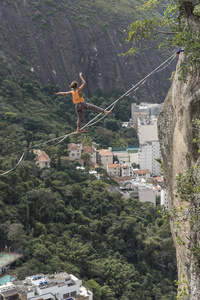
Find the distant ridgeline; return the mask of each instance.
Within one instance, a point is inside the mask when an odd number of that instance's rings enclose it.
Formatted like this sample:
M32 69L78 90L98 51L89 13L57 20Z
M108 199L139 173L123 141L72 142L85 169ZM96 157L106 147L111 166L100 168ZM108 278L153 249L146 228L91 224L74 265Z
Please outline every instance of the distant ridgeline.
M41 83L57 84L65 91L72 80L79 80L78 72L83 72L87 85L84 91L87 96L91 95L98 88L108 91L117 90L125 90L137 82L163 61L164 58L162 54L150 50L135 57L124 57L118 55L128 51L131 45L125 42L128 32L128 26L134 21L144 16L144 12L138 12L135 7L139 3L135 0L113 1L85 0L81 1L70 0L66 1L56 0L35 1L31 0L20 1L10 0L2 0L0 5L1 13L0 31L1 55L11 69L13 74L17 76L25 75L39 79ZM138 92L134 94L134 98L139 101L156 102L162 102L170 85L169 79L173 65L160 73L153 76L148 81Z

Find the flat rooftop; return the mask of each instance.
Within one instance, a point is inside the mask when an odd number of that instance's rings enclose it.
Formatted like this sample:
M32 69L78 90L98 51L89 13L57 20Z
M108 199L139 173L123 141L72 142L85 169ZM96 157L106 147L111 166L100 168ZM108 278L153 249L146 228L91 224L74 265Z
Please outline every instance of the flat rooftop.
M0 268L2 268L10 264L15 261L19 258L23 256L22 255L14 253L0 252Z

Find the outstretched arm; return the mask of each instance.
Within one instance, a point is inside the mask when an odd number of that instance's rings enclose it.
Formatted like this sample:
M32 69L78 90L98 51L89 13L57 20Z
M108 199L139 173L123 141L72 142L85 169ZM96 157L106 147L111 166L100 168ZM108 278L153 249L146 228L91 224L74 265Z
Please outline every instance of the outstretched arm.
M85 87L86 83L87 82L83 79L82 75L82 71L81 73L79 73L80 78L82 82L82 84L79 88L79 92L80 91Z
M59 92L55 94L57 95L69 95L73 93L70 91L66 92Z

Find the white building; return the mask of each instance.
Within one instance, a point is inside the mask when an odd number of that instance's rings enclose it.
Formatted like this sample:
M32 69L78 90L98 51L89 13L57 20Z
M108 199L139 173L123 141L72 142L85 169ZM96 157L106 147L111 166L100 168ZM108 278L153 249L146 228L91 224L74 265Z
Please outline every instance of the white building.
M152 175L159 175L160 173L160 164L155 160L161 157L160 146L158 138L157 122L157 118L156 117L152 117L150 118L139 118L138 123L138 135L140 146L140 148L138 154L138 161L141 169L149 169Z
M131 177L129 176L133 177L133 168L131 164L129 163L125 163L127 164L121 164L121 177Z
M157 120L157 118L155 117L151 117L153 118L139 118L138 121L138 134L139 142L140 144L144 144L146 142L151 141L158 140Z
M139 164L141 169L149 169L151 173L153 176L161 174L160 173L160 164L155 160L161 157L160 146L159 141L157 140L149 142L147 142L143 143L145 144L140 144L140 148L138 154L138 158Z
M88 300L93 300L93 295L91 291L90 291L82 285L82 280L80 280L71 274L70 275L65 272L51 275L45 275L41 274L34 276L26 277L24 281L14 281L13 283L9 283L9 285L4 285L0 287L0 295L3 300L15 299L28 300L56 300L54 299L63 300L71 299Z
M139 201L142 202L150 202L154 205L156 205L156 191L154 186L152 185L154 184L147 183L145 179L143 178L139 181L133 181L132 183L133 187L138 187Z
M168 206L167 193L165 189L161 189L161 205L164 205L167 210L168 208Z
M149 184L150 185L140 185L139 188L139 198L140 202L151 202L155 207L156 203L156 192L154 186Z

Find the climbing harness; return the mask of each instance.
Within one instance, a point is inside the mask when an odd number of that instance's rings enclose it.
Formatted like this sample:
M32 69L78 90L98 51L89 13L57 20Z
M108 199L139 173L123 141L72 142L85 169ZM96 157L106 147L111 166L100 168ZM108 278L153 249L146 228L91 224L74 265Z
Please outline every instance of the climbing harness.
M170 57L167 59L145 77L136 84L134 85L127 91L104 110L108 110L112 111L119 100L130 95L132 93L139 89L146 81L152 74L159 72L165 68L174 60L177 55L184 51L183 49L182 51L180 46L178 50L178 51ZM40 143L28 148L24 149L23 153L15 166L9 170L1 174L0 175L1 176L5 175L14 170L21 162L25 154L25 152L42 145L59 140L56 144L56 145L62 142L68 137L72 135L77 134L77 130L68 134ZM105 113L101 118L99 118L102 113L100 113L91 120L86 124L85 121L84 114L84 110L83 112L83 116L84 126L79 130L83 133L85 132L88 127L92 126L101 120L106 117Z

